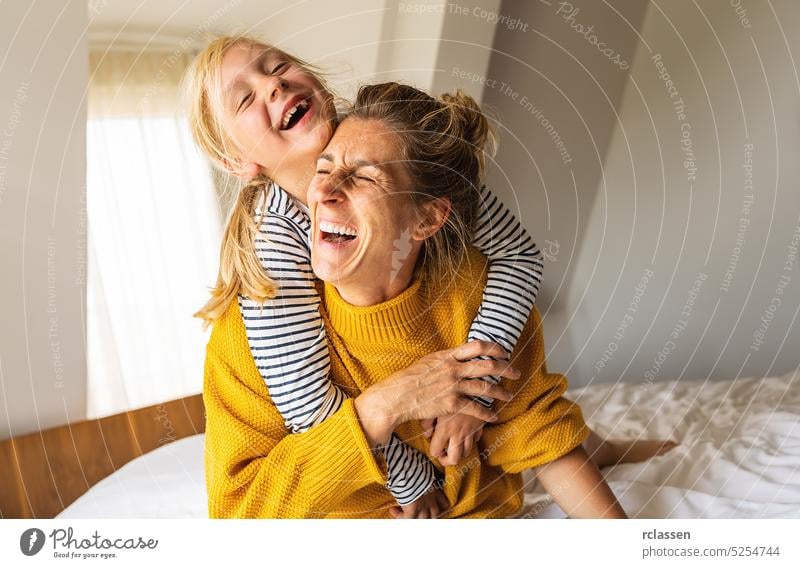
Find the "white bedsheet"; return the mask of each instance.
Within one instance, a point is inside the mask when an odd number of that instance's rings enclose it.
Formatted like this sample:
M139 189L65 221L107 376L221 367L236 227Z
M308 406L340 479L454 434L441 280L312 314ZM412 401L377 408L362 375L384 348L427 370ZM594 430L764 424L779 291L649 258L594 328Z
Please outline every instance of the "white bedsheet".
M586 420L597 433L610 438L672 438L681 446L645 463L620 465L603 470L607 480L630 517L647 518L800 518L800 369L782 377L716 382L689 381L643 384L594 385L568 392L568 396L581 404ZM170 443L133 461L102 481L62 512L57 518L170 517L206 517L207 509L203 467L203 434ZM564 517L563 512L542 491L531 474L526 471L526 505L522 515L540 518Z
M673 439L681 444L666 454L642 463L618 465L602 472L629 516L642 518L800 518L800 373L799 369L782 377L715 382L666 382L647 385L595 385L569 392L569 396L580 403L586 420L598 433L610 439L630 438ZM557 505L551 504L536 482L526 473L526 480L531 482L523 514L533 513L538 517L564 517Z
M170 443L133 460L96 484L58 515L56 518L200 518L207 517L207 495L205 487L203 457L204 433Z

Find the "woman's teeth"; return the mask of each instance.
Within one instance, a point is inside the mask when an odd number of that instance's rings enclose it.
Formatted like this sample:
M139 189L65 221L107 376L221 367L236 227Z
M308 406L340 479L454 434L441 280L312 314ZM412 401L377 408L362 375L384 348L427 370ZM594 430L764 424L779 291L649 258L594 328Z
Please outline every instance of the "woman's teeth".
M357 235L357 231L353 228L342 225L335 224L327 221L320 221L320 230L322 233L323 240L330 242L342 242L355 239Z
M288 129L291 121L292 126L298 122L309 108L309 103L306 99L299 102L287 111L284 116L282 122L281 129L284 130ZM296 114L296 120L294 120Z
M357 232L356 230L343 225L339 225L326 221L320 221L320 229L325 232L329 233L333 233L341 235L356 236Z

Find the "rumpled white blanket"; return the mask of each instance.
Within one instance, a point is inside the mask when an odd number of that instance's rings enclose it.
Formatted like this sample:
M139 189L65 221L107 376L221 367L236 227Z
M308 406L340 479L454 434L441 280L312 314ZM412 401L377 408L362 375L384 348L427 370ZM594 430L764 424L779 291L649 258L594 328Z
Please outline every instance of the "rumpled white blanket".
M593 385L568 392L566 396L580 403L587 423L599 434L610 439L638 438L671 439L681 444L667 453L643 463L618 465L603 470L604 476L629 516L639 518L800 518L800 373L800 368L781 377L743 379L715 382L698 381L662 382L650 384L613 384ZM527 486L524 515L540 518L565 517L560 508L549 500L530 473L525 471Z

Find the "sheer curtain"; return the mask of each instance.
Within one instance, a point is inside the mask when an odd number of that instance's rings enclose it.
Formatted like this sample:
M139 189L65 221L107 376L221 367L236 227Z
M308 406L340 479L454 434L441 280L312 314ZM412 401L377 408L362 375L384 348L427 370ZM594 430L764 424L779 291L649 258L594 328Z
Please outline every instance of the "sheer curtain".
M190 57L176 50L159 52L91 50L87 140L87 192L88 244L87 293L88 412L90 419L198 393L202 390L202 371L207 334L193 314L208 297L208 287L215 281L221 230L220 206L209 165L194 147L180 105L180 80Z

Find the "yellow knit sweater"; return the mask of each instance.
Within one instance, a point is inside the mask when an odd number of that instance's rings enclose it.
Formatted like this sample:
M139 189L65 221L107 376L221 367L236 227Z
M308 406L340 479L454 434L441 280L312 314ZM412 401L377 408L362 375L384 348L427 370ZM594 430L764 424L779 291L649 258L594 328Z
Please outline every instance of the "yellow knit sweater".
M239 307L234 301L223 317L216 322L208 345L205 369L204 400L207 414L205 460L210 517L329 517L390 518L388 508L396 503L384 485L388 476L383 458L370 450L350 397L334 415L303 433L288 433L251 356ZM538 311L534 308L512 358L523 379L503 382L515 395L511 402L495 401L499 422L485 425L482 439L458 465L444 468L435 460L434 465L445 472L444 491L452 506L447 517L505 518L518 512L523 504L521 471L560 458L581 443L589 433L578 406L561 397L568 383L563 375L546 372L543 335ZM330 340L333 381L351 397L429 353L462 344L480 303L486 276L486 260L472 249L455 279L428 288L420 278L396 298L377 306L355 307L346 303L332 286L319 284L323 316ZM407 443L429 456L429 444L416 420L400 425L395 432Z

